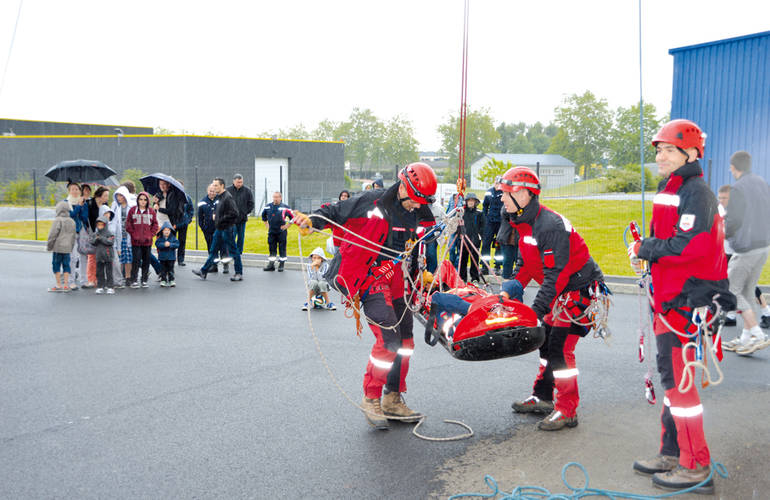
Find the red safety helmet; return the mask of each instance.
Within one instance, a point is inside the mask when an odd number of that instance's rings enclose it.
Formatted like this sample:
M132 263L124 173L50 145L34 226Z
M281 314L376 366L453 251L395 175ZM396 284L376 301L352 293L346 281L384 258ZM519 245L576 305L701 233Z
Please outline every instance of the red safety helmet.
M682 150L693 147L697 149L698 153L697 157L702 159L705 145L706 134L702 132L699 126L690 120L682 119L675 119L665 124L657 133L652 140L652 145L655 146L660 142L670 143Z
M437 178L432 168L427 164L420 162L416 162L408 165L401 170L398 176L400 181L404 184L409 198L414 201L423 204L432 204L435 200L435 195L437 188Z
M500 190L507 192L515 192L521 189L528 189L534 195L539 195L541 191L540 181L535 171L527 167L521 166L516 166L505 172L500 180Z

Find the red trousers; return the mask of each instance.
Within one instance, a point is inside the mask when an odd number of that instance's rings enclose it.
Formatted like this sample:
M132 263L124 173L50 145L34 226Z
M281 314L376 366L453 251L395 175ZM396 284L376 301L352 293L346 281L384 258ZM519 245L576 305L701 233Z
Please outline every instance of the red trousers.
M403 276L400 266L396 266L394 276L390 279L380 278L370 287L368 295L362 302L364 312L367 318L375 323L369 325L376 339L370 354L363 383L364 393L367 398L380 399L384 385L391 392L406 392L405 380L409 366L409 361L414 350L413 330L413 319L410 311L406 311L406 306L403 296Z
M664 403L661 415L661 440L660 453L671 456L679 456L679 464L691 470L697 464L708 465L710 461L710 454L703 430L703 408L700 402L696 382L684 394L677 390L683 375L684 363L682 355L683 346L688 340L668 330L656 314L654 325L656 336L658 370L665 393ZM666 314L666 320L671 326L683 332L687 322L675 310ZM695 356L694 349L686 349L687 360L692 361Z

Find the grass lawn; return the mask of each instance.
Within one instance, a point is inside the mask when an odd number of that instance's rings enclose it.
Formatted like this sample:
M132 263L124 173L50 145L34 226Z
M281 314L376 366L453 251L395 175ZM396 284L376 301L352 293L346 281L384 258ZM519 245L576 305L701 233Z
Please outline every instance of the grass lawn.
M605 274L632 276L622 236L629 222L634 219L641 225L641 201L591 200L552 199L545 201L546 205L569 219L578 232L584 237L591 253L600 265ZM251 217L246 227L245 252L250 253L267 254L267 234L263 223ZM0 222L0 238L25 239L34 240L34 223L27 221L22 222ZM325 249L325 236L314 234L302 240L304 253L308 255L317 245ZM295 225L289 228L287 251L289 255L298 256L297 229ZM39 221L38 226L38 239L46 241L51 221ZM770 284L770 264L765 264L759 283ZM195 231L189 231L187 242L187 249L195 249ZM646 203L647 214L646 219L647 225L651 216L652 203ZM206 250L205 240L199 232L199 249Z

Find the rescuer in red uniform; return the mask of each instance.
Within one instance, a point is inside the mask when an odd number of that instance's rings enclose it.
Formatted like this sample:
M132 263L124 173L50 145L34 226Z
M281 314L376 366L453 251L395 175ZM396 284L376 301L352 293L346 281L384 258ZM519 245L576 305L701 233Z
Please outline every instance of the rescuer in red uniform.
M664 489L679 490L694 486L707 478L710 471L710 455L703 431L703 410L695 383L685 392L678 391L684 368L682 348L690 339L675 332L692 331L693 308L710 305L717 296L726 309L735 308L735 299L728 289L723 227L719 213L717 199L703 179L703 172L697 159L703 156L705 136L696 124L688 120L677 119L665 124L653 139L659 172L664 178L655 197L649 237L630 246L628 252L632 265L639 271L640 259L651 262L654 319L653 324L656 337L658 369L665 392L664 404L661 416L662 431L659 454L648 460L635 461L632 468L639 473L652 475L653 484ZM707 494L713 493L713 479L698 491ZM695 349L686 349L687 360L694 360Z
M401 263L393 263L393 255L386 251L372 250L372 245L357 236L400 252L405 250L408 241L417 239L425 228L436 224L430 208L437 188L437 178L431 167L424 163L413 163L400 170L399 181L386 190L369 190L351 198L322 206L315 213L349 229L340 235L349 241L341 241L340 250L330 265L332 275L327 277L328 282L351 298L358 296L376 341L372 349L364 378L364 394L362 405L368 423L378 429L388 429L388 418L395 417L403 421L417 421L423 416L407 407L401 395L406 389L405 380L414 346L412 314L407 308L404 298L404 278ZM317 230L327 227L329 222L319 217L308 218L300 213L294 220L300 227L312 224ZM354 245L349 242L353 240L367 249Z
M514 277L524 288L533 279L541 285L531 307L546 327L546 339L540 350L540 366L531 397L513 403L514 411L522 413L551 413L537 425L540 430L556 430L579 425L576 411L579 401L577 378L578 372L575 361L574 350L578 340L590 331L589 318L584 318L583 325L568 321L568 317L579 318L590 303L597 284L604 289L602 272L591 256L584 241L566 218L540 204L539 197L541 188L539 179L535 172L526 167L515 167L508 170L501 178L502 199L505 207L505 218L519 234L519 251L524 264L518 267ZM560 314L553 308L558 301L562 310Z

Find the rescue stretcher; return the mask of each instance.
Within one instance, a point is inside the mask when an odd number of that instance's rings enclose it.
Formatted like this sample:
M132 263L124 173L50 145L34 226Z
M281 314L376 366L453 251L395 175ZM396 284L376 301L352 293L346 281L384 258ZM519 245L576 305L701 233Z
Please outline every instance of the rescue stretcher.
M420 304L420 310L414 314L423 325L434 321L430 314L431 296L439 291L456 295L469 303L470 307L466 315L454 314L437 317L432 326L433 335L452 357L465 361L482 361L498 359L526 354L539 348L545 340L545 329L532 309L518 300L507 299L470 284L464 283L450 262L444 260L436 277L442 281L422 291L424 300L415 300L415 305Z

